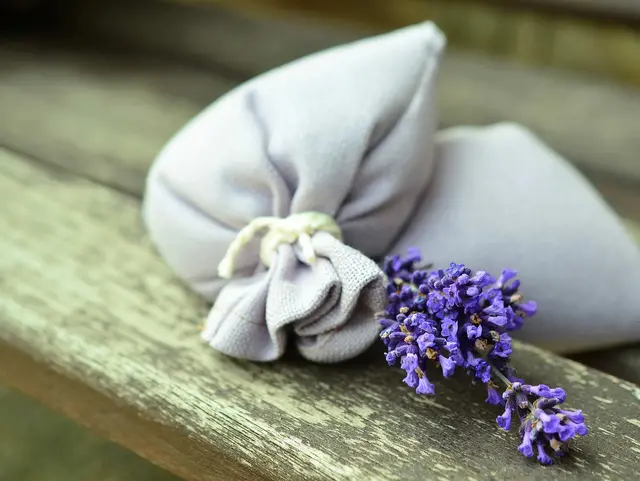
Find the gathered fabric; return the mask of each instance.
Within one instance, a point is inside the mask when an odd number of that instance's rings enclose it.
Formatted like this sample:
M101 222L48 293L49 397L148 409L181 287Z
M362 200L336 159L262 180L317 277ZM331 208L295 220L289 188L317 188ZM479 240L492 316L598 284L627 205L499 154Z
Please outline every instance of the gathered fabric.
M298 245L300 251L298 256L299 260L308 265L313 265L316 260L316 254L311 241L311 236L319 231L327 232L339 240L342 240L342 233L340 228L332 217L320 212L305 212L284 218L272 217L259 217L253 220L237 234L218 267L218 276L229 280L233 274L235 260L245 246L258 234L266 230L266 235L262 238L260 250L260 258L265 267L270 267L277 252L278 248L281 244Z
M384 310L386 299L384 276L374 259L384 256L407 225L432 175L435 131L438 123L434 94L440 54L444 46L444 36L432 22L426 22L314 54L254 78L215 101L180 130L162 150L149 172L143 207L145 223L158 250L169 266L194 290L213 302L201 337L216 350L235 357L261 361L277 360L291 345L305 358L318 362L337 362L356 357L374 343L380 330L375 316Z

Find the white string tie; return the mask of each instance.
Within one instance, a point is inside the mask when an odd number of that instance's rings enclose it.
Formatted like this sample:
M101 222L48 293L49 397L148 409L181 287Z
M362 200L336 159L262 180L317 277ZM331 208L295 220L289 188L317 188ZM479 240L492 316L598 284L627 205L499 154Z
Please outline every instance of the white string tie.
M285 244L293 245L297 243L300 248L300 260L308 265L313 265L316 260L316 254L312 246L311 236L319 231L327 232L336 238L342 241L342 233L340 228L332 217L320 212L305 212L294 214L286 218L281 218L268 216L255 218L239 232L229 247L218 267L218 276L227 279L232 277L235 267L235 262L242 249L257 235L266 231L262 239L260 250L260 259L265 266L270 267L280 245Z

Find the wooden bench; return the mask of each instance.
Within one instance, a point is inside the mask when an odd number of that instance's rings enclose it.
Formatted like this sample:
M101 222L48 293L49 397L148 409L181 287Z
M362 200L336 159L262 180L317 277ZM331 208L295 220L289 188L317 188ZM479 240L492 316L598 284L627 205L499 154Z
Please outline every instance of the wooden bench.
M640 461L640 388L636 384L526 345L517 344L514 363L524 377L568 389L571 406L584 408L593 434L576 443L575 455L552 468L544 468L516 453L517 434L502 432L494 426L495 409L483 403L484 391L471 387L464 376L437 385L439 395L435 400L416 396L401 384L401 373L386 367L377 346L370 353L343 365L315 366L292 355L274 364L254 364L217 355L199 341L197 326L208 307L181 285L154 252L141 225L139 206L146 171L160 147L195 112L246 77L340 38L298 25L293 50L285 27L273 38L273 28L220 11L210 21L223 18L227 28L225 35L205 50L191 50L178 41L178 22L166 22L166 36L175 40L165 49L157 49L157 40L144 37L141 29L135 45L156 42L153 56L134 51L126 38L119 37L128 53L92 47L67 38L34 39L33 36L0 43L0 379L187 480L255 479L537 479L548 476L586 479L632 479ZM635 130L619 119L637 119L640 99L635 92L603 81L587 81L561 73L546 74L461 54L452 53L445 63L440 102L444 105L444 124L520 120L541 132L600 185L616 186L610 199L620 212L635 212L634 183L627 190L617 181L616 171L633 180L639 164L628 161L637 153ZM547 114L560 99L579 116L589 111L576 91L606 99L600 106L607 122L619 122L621 130L615 138L602 137L595 127L583 126L582 129ZM623 355L604 353L601 359L616 360L617 368L637 366L637 348L629 347ZM248 49L236 50L245 38L239 32L264 32ZM516 104L522 84L538 89L538 96ZM85 17L86 26L97 25L107 17ZM202 21L210 36L223 35Z

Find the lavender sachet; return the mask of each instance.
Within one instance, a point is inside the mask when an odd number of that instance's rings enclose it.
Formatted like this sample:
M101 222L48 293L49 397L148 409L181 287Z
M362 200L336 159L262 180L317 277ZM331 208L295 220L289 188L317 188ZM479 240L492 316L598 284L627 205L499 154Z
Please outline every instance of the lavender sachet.
M407 375L402 381L422 395L435 395L435 388L427 376L428 366L432 365L440 370L445 378L451 377L457 368L472 377L472 383L484 383L487 388L486 402L500 407L504 410L496 419L498 426L508 431L515 420L518 424L521 443L517 450L526 457L536 456L541 464L552 464L553 458L549 455L562 456L567 452L573 439L588 433L581 410L566 410L561 407L567 397L563 388L529 384L518 378L509 363L512 347L510 332L519 329L527 319L536 313L538 307L534 301L526 301L519 291L520 281L516 279L517 271L503 270L497 280L485 271L473 272L462 264L451 263L450 268L430 271L420 268L421 256L418 250L410 249L406 257L393 256L386 259L383 267L387 280L388 303L384 318L379 321L383 328L379 336L387 347L386 358L389 365L399 365Z

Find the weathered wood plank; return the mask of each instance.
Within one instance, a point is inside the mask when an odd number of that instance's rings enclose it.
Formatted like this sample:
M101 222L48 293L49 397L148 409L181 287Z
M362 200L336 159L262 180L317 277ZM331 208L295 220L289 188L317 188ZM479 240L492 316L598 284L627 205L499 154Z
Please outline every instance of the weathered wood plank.
M627 222L627 227L630 232L632 235L637 241L640 246L640 223L636 222Z
M587 13L612 14L617 15L624 14L635 17L640 16L640 5L634 0L518 0L514 1L496 0L453 0L448 3L468 8L472 6L487 6L500 9L534 6L541 6L554 7L555 12ZM237 0L234 5L228 0L173 0L174 2L193 5L202 4L222 4L251 9L284 7L304 9L308 8L314 11L321 9L322 2L311 0L303 2L299 0L271 0L260 2L256 0ZM393 3L400 4L395 11L393 5L386 5L386 11L405 12L419 12L421 8L435 10L444 8L440 0L400 0ZM363 3L357 0L350 3L355 5L339 11L351 11L355 17L358 10L363 11ZM385 9L385 3L390 4L389 0L372 1L373 7L380 15ZM329 6L324 8L335 11L337 8L332 1L328 1ZM377 17L379 22L384 22L382 18ZM510 3L508 7L499 4ZM312 5L305 7L304 3Z
M640 140L636 127L640 122L640 91L605 80L553 70L538 69L470 53L465 54L449 49L444 57L439 86L439 100L442 125L483 124L508 119L522 123L535 131L554 147L581 168L601 171L640 182ZM175 56L184 61L189 58L201 66L237 74L239 81L304 55L392 27L355 27L301 19L294 21L266 16L249 16L201 5L188 8L179 5L129 4L123 7L116 2L77 5L66 18L65 31L78 30L130 48L140 48ZM432 17L426 14L409 16L399 24L404 25ZM339 8L364 10L349 3L338 1ZM392 7L386 0L375 4L383 11ZM305 2L293 2L302 9L310 5ZM584 47L581 51L592 53L597 49ZM461 9L454 16L464 18ZM450 37L456 32L445 30ZM278 3L270 2L271 10Z
M640 386L640 344L637 343L632 345L620 347L614 350L605 350L582 354L572 357L576 361L587 364L604 372L613 373L622 378L632 382Z
M58 165L135 195L141 194L147 169L162 145L193 115L214 99L234 86L235 82L201 69L184 67L177 63L102 52L83 52L36 44L5 44L0 51L0 89L0 141L11 148ZM608 91L568 82L556 92L556 96L575 96L575 105L582 105L584 116L589 108L589 102L601 102L606 108L596 122L602 130L597 135L589 126L585 132L570 118L581 113L547 114L557 110L554 99L546 97L548 81L533 77L513 66L465 56L465 61L446 63L440 90L441 107L445 125L484 123L509 119L519 121L532 128L586 171L590 179L622 215L640 220L640 180L634 181L634 171L640 164L632 151L640 139L630 132L640 119L640 97L636 108L632 99L614 88ZM511 82L500 86L494 84L491 77L503 70ZM613 118L625 125L627 130L615 132L606 123ZM521 87L529 91L529 99L521 103L517 101ZM597 170L612 171L615 175L599 174ZM623 182L617 178L621 173L629 174ZM273 50L280 52L286 47L281 45Z
M565 8L572 11L593 13L603 15L615 15L630 18L640 18L640 4L635 0L519 0L524 3L549 6L559 8Z
M640 237L638 227L640 223L640 184L633 182L629 182L619 178L612 177L597 172L589 171L585 173L588 180L591 181L601 194L617 212L620 216L635 223L635 225L630 225L629 229L633 233L640 244Z
M569 390L571 404L586 409L593 434L577 442L575 455L549 470L521 457L516 450L516 434L500 432L493 422L496 410L483 404L484 392L470 388L465 377L438 384L439 396L436 400L421 398L403 387L399 371L386 367L379 348L353 362L328 366L312 365L292 356L274 364L257 364L237 361L217 354L200 343L194 321L204 314L206 306L180 286L149 246L139 221L139 205L135 199L68 174L50 171L5 150L0 150L0 251L0 378L75 417L151 460L188 479L332 479L537 479L552 473L556 479L629 479L635 474L640 457L639 389L631 384L536 349L517 344L514 362L521 375L531 381L562 385Z
M6 42L0 50L0 141L4 145L56 164L130 193L140 195L148 167L166 140L205 105L236 84L216 75L146 57L82 51L71 52L61 48L49 48L41 42Z
M443 125L474 124L485 124L503 120L512 120L527 126L578 167L587 171L604 172L636 183L640 182L640 138L632 131L640 122L640 90L618 86L609 82L581 77L554 71L530 70L515 65L469 55L457 54L445 59L439 88L441 117Z
M596 74L627 83L640 85L640 65L635 61L640 55L640 32L625 21L603 21L603 15L578 15L566 11L554 0L555 8L544 8L528 5L525 1L453 0L308 0L171 0L175 3L186 5L200 13L207 11L207 7L222 7L249 14L264 15L296 22L302 19L314 19L321 23L345 24L375 31L384 31L429 19L438 23L445 32L452 46L512 60L529 65L572 69L581 73ZM91 28L84 21L97 8L102 11L114 8L117 0L111 0L105 8L104 2L96 4L76 1L71 12L79 28ZM120 26L105 19L101 24L105 31L122 30ZM194 42L198 35L188 31L186 38ZM146 16L143 29L152 29ZM132 2L125 2L129 11ZM202 24L206 20L199 20L195 24ZM572 0L564 0L564 6Z

